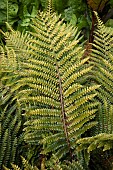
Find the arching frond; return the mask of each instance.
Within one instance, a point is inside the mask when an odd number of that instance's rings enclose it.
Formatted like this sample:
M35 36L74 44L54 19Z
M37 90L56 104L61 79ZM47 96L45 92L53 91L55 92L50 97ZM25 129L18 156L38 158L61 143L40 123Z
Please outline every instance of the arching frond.
M95 32L93 47L92 51L92 55L90 58L90 62L93 66L93 68L91 72L92 74L91 81L101 85L99 89L98 88L97 100L99 101L98 110L97 114L96 119L98 123L91 131L91 136L93 137L81 139L77 141L80 150L85 149L89 152L98 148L102 147L103 151L112 149L113 147L112 143L113 143L113 93L113 29L109 27L110 28L106 27L105 26L98 16L96 12L95 14L97 18L97 28Z
M103 151L109 150L113 148L113 134L101 133L95 136L90 137L82 139L80 139L76 142L79 144L78 149L78 150L82 150L87 148L87 151L90 152L98 148L102 147L103 149Z
M101 20L99 18L97 14L96 14L98 22L97 28L95 32L93 47L94 47L92 51L93 51L91 59L94 66L93 69L92 73L96 82L101 85L101 89L100 87L99 91L103 97L104 96L107 100L108 98L110 102L113 103L113 78L112 74L113 70L113 29L109 27L105 27Z
M26 34L20 34L19 32L11 31L7 37L6 46L1 49L1 88L4 89L0 92L3 110L2 110L8 117L3 122L4 131L2 139L2 157L3 159L7 144L7 139L8 137L14 142L8 145L8 149L14 147L18 142L18 131L21 125L20 121L22 112L23 114L25 123L24 124L24 141L28 144L36 145L39 144L43 145L43 149L41 153L45 155L52 152L56 155L59 159L69 154L72 162L74 157L78 159L76 148L76 141L88 130L97 124L94 120L95 114L97 111L99 102L94 100L98 93L97 90L101 86L94 84L90 86L83 85L81 79L94 68L89 64L89 57L83 58L84 51L81 45L78 45L81 38L76 28L74 28L70 25L66 26L62 19L54 13L43 12L39 12L39 15L33 20L33 24L31 26L33 31ZM23 160L24 166L30 169L34 169L24 158ZM75 165L82 169L82 167L78 162L73 162L68 164L73 168ZM19 167L12 164L13 168L18 169ZM4 104L8 102L9 106L4 107ZM95 64L94 60L92 60L92 64ZM6 125L11 127L6 129ZM70 166L65 165L65 168ZM13 133L13 140L11 139ZM13 37L16 39L13 41ZM5 108L7 112L4 112ZM15 114L11 118L12 114ZM14 153L15 149L13 149Z
M17 91L13 91L12 93L12 89L15 85L18 78L19 77L17 73L20 68L19 69L19 64L17 56L13 48L8 46L5 47L0 49L0 62L1 60L0 69L0 117L1 127L1 131L0 136L1 134L0 149L0 169L2 169L3 165L10 167L11 166L9 166L11 162L14 163L15 161L15 159L18 154L19 149L18 147L20 143L20 136L22 132L21 127L22 126L21 109L19 106L19 104L14 98L14 97L17 93ZM13 32L10 33L13 34Z
M48 14L41 12L37 18L33 20L32 28L34 29L34 32L29 32L32 36L27 43L28 45L28 50L25 52L29 54L29 59L25 60L21 65L22 68L20 72L19 71L20 78L14 88L15 89L23 85L23 90L20 90L17 96L19 102L26 111L25 115L26 119L24 131L25 131L25 141L29 143L36 144L40 141L42 143L46 146L47 145L43 152L44 154L52 151L56 152L56 155L60 158L68 152L72 157L72 151L75 147L75 141L86 131L97 123L91 121L95 116L96 108L98 104L97 102L93 102L93 99L96 95L95 90L100 87L98 85L89 87L80 84L80 78L90 71L93 67L86 64L88 62L88 58L82 59L83 51L82 47L78 47L79 38L78 37L77 29L74 29L70 24L68 27L61 21L59 17L54 13L48 16ZM43 135L47 137L42 138Z

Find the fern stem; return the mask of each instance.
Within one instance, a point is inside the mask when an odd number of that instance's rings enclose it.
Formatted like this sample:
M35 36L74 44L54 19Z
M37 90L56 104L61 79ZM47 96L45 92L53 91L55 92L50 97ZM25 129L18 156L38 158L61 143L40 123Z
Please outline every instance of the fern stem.
M56 69L58 73L59 85L60 98L61 104L61 109L62 119L64 131L67 143L68 146L71 159L73 159L72 152L71 151L71 147L68 135L67 124L66 118L67 118L65 113L64 102L63 94L62 81L60 74L58 65L56 63Z

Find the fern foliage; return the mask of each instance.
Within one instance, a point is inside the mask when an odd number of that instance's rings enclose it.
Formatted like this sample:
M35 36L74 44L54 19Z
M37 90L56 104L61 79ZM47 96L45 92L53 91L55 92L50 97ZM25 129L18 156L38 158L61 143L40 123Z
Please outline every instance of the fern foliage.
M7 26L10 32L3 33L6 40L6 46L2 47L0 47L0 64L1 62L0 69L0 128L1 126L0 134L1 138L0 145L0 168L1 170L3 165L8 166L9 166L11 162L14 163L17 161L18 164L18 160L16 160L16 157L18 157L19 153L19 146L21 145L22 139L21 134L22 136L22 121L23 123L22 116L22 111L18 102L15 97L18 93L18 89L14 89L16 83L19 78L18 71L19 73L20 68L20 64L19 64L22 60L23 56L25 56L25 52L20 54L20 48L21 50L23 46L26 48L25 43L27 38L27 34L24 34L24 36L19 32L14 31L7 23Z
M86 64L89 58L81 59L84 51L80 45L78 48L79 37L79 33L77 32L77 28L74 28L70 25L66 26L61 19L57 17L55 13L45 13L41 12L33 22L32 26L31 26L34 30L34 32L30 32L31 36L27 42L28 48L25 53L28 53L29 57L28 59L21 63L21 69L19 73L20 78L14 88L17 89L21 86L23 86L23 90L20 90L17 96L18 100L22 107L25 111L25 117L26 119L24 131L25 131L25 141L32 144L42 143L44 146L43 154L53 151L60 158L67 153L70 153L70 157L74 157L72 152L75 148L75 141L86 131L96 124L96 122L90 121L94 118L98 102L93 102L93 98L97 95L95 91L100 86L98 85L87 87L79 83L79 79L91 70L93 67Z
M86 64L89 59L88 57L81 59L84 52L82 46L77 47L80 39L80 33L70 25L66 26L60 18L55 13L45 12L47 13L40 12L38 16L33 20L33 24L31 26L34 31L29 34L21 34L12 30L10 34L6 37L7 46L2 51L1 63L2 71L6 76L3 75L2 82L5 81L7 87L11 88L11 93L14 93L12 101L16 101L17 104L21 111L25 112L24 114L25 118L24 139L27 143L36 145L42 143L44 148L42 152L44 154L54 151L59 159L68 152L70 155L71 159L73 159L73 154L76 154L75 150L75 141L86 131L96 124L97 122L91 121L95 116L96 109L99 102L94 102L93 99L96 95L96 90L100 85L85 86L80 83L80 79L92 69L92 66ZM7 79L12 81L6 83ZM15 37L15 41L13 41L13 37Z
M99 89L98 88L97 100L99 101L98 110L97 114L96 119L98 123L93 129L92 127L91 136L93 137L78 140L77 143L79 144L78 149L80 150L85 149L89 152L98 148L103 148L103 151L112 149L113 147L112 142L113 144L113 108L112 110L113 104L113 29L111 28L105 27L103 23L98 16L96 12L95 14L97 18L97 28L95 32L95 37L93 45L92 54L90 58L90 63L94 66L91 72L92 75L91 80L94 84L94 82L101 85Z
M87 148L87 151L90 152L93 150L97 149L98 148L103 148L103 151L109 150L113 148L113 134L101 133L95 136L82 139L80 139L76 142L79 144L78 150L85 149Z
M95 81L99 84L101 84L101 88L99 89L100 97L101 99L102 97L100 96L102 96L109 100L110 103L113 103L113 87L112 89L113 83L113 78L112 74L113 70L113 48L112 44L113 40L113 29L109 27L105 27L101 20L100 20L98 16L97 17L98 23L97 28L95 32L95 37L93 45L93 51L91 59L95 67L93 67L93 73Z
M94 41L93 46L91 61L94 66L93 69L92 73L93 75L93 81L97 82L95 83L101 85L98 92L98 100L100 101L100 105L98 109L98 114L97 118L99 123L98 126L98 130L95 132L100 133L113 133L112 120L113 111L112 113L113 97L113 77L112 75L113 69L113 29L111 28L105 27L101 20L99 18L97 14L95 13L96 14L98 23L97 28L95 32L95 37Z
M98 53L95 49L91 61L89 57L83 57L84 51L80 42L81 38L77 28L74 28L70 25L66 25L61 18L49 10L46 12L40 12L34 20L31 26L33 31L26 33L20 33L10 29L10 33L6 36L6 46L1 49L1 58L0 75L1 79L0 84L1 91L0 92L0 100L2 101L1 108L2 117L1 118L2 122L1 129L5 129L1 131L2 141L2 149L1 147L2 159L1 164L4 164L5 151L7 151L8 159L10 158L9 153L13 146L17 146L14 151L16 153L18 146L18 141L15 142L16 139L20 141L20 136L18 136L18 132L21 126L21 121L24 122L23 134L25 143L29 145L36 145L41 144L42 148L41 154L45 156L52 152L59 160L64 157L72 161L60 166L59 162L59 168L64 169L71 167L72 170L75 167L79 169L83 169L82 165L83 163L83 156L82 152L78 153L76 149L77 145L77 140L79 140L84 133L97 124L94 120L95 115L98 111L100 98L103 89L107 87L103 83L101 89L100 84L100 78L98 81L98 77L94 77L95 72L99 77L96 67L99 60L100 59L96 57ZM93 83L90 85L85 85L82 80L88 73L92 73L93 77L97 83ZM34 168L23 158L25 169L30 169L30 170ZM20 169L17 165L12 164L13 169ZM8 136L11 138L10 143L7 143ZM106 92L108 96L113 95L108 93ZM110 92L111 87L107 88ZM13 159L9 160L13 163ZM77 158L78 162L75 162ZM100 45L99 48L101 50ZM106 97L105 93L104 97ZM94 99L98 98L98 100Z
M24 170L40 170L35 166L33 166L29 164L27 160L23 157L21 157L22 161L22 164L24 168ZM18 165L12 164L11 165L13 169L14 170L21 170L21 169ZM4 170L11 170L9 169L8 168L4 166Z
M21 117L20 110L16 101L13 101L14 95L14 94L11 90L11 86L15 85L13 79L16 79L16 76L14 76L12 70L10 70L10 68L5 69L5 58L3 57L4 55L1 50L2 55L0 56L1 58L0 75L1 79L0 90L0 128L1 126L0 133L1 138L0 145L0 168L2 168L2 165L9 165L9 162L14 162L17 154L19 141L19 132L21 128ZM8 52L13 56L13 51ZM9 68L11 63L7 63ZM4 58L4 61L1 60ZM11 62L13 62L12 60ZM7 54L7 51L6 52Z
M79 162L78 161L74 161L74 160L71 162L67 161L69 162L61 163L58 158L54 155L53 155L51 159L47 164L45 168L45 164L43 167L42 165L40 170L45 170L47 169L54 170L58 169L56 170L83 170L83 168ZM22 159L23 170L39 170L38 167L34 166L33 166L23 157L21 157ZM22 169L18 166L14 164L11 164L11 165L13 169L14 170L20 170ZM9 169L4 166L4 170L12 170L10 169Z
M62 161L62 162L53 154L51 158L47 163L46 161L46 165L47 169L49 168L50 169L57 170L55 169L60 170L83 170L83 168L81 164L80 163L80 162L73 160L72 162L68 161Z

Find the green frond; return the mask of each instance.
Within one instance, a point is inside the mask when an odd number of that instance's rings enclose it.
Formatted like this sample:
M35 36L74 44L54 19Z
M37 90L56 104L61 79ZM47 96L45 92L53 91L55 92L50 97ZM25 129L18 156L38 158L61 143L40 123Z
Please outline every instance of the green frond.
M8 165L10 163L8 162L13 162L15 161L15 157L17 153L17 148L19 137L18 133L21 127L21 119L19 113L17 112L16 111L16 107L14 106L10 107L10 110L9 108L9 104L7 109L6 107L6 111L1 112L1 137L2 141L1 139L0 154L1 152L0 157L0 165L1 167L4 163L4 165ZM3 108L3 105L1 105L1 108ZM16 112L16 114L16 115L13 114ZM18 136L18 140L17 138Z
M64 161L62 164L57 157L53 154L50 160L49 161L48 163L47 161L47 166L51 169L52 167L53 170L57 170L55 169L60 170L83 170L83 168L81 164L79 163L81 162L75 161L71 161L73 162L68 161Z
M79 163L81 162L75 161L73 160L72 162L68 161L65 161L61 163L59 159L53 154L49 161L43 162L46 160L44 159L41 164L41 168L40 170L42 170L46 168L48 169L57 170L83 170L83 168L81 164ZM36 166L31 166L27 160L23 157L21 155L23 168L21 169L20 168L18 165L12 164L11 165L13 169L14 170L22 170L22 169L25 170L39 170ZM4 168L3 166L4 170L12 170L10 169L9 169L4 166ZM46 165L43 165L44 164Z
M15 71L16 70L18 66L17 61L17 59L14 51L12 48L11 50L6 47L5 48L5 53L2 53L1 58L1 67L0 65L1 72L3 72L10 71L8 72ZM7 53L7 56L4 54ZM2 48L1 50L3 50Z
M35 166L31 166L25 158L21 156L23 168L22 169L17 165L11 163L11 167L12 165L13 170L23 170L21 169L26 170L40 170ZM9 169L5 167L4 166L4 170L11 170Z
M21 170L17 165L11 164L13 169L14 170Z
M47 7L46 11L48 15L52 15L51 14L54 10L54 5L55 1L53 0L48 0L47 3Z
M92 137L80 139L77 141L78 146L78 150L80 150L84 148L85 150L87 147L87 151L90 152L93 150L96 150L94 149L102 147L103 149L103 151L110 150L112 147L113 149L113 134L101 133L97 135Z
M94 76L94 81L101 85L101 86L99 89L99 93L100 93L106 98L110 98L110 102L113 103L112 99L113 97L113 78L112 74L113 70L113 44L112 46L113 38L113 29L109 27L109 28L104 26L104 25L96 13L95 14L97 18L97 28L95 32L94 39L93 48L92 50L91 63L94 65L92 73Z
M84 59L76 64L76 63L70 67L69 66L69 70L67 67L67 69L63 75L62 78L64 80L70 76L72 74L70 73L74 73L72 72L78 69L76 68L78 68L88 61L89 58L86 58ZM66 63L67 63L67 62L66 61Z
M33 168L24 157L21 156L22 162L24 166L25 169L28 170L33 170Z
M3 164L5 153L8 147L8 155L11 148L12 150L9 161L14 163L14 158L17 152L19 139L20 138L19 129L21 130L21 121L24 122L23 136L25 142L29 145L36 145L40 144L44 147L42 154L54 153L59 159L67 155L73 160L73 155L79 160L77 157L76 146L76 141L82 137L80 136L97 124L94 120L94 118L97 112L99 102L95 100L104 85L101 87L98 82L97 85L84 85L81 80L89 73L96 69L92 65L96 64L93 59L91 64L88 65L90 56L83 59L84 50L81 45L79 46L78 44L81 38L76 28L70 25L66 26L60 18L54 13L48 12L39 12L38 16L33 21L32 27L33 31L28 33L20 33L12 30L6 38L6 46L1 50L2 61L0 74L1 80L1 88L4 90L0 93L2 104L2 118L6 117L2 125L4 129L2 136L2 157L1 164ZM83 169L81 165L77 162L73 162L66 166L68 170L69 167L79 169ZM23 157L22 160L25 170L30 170L35 168L26 161ZM109 87L108 90L111 90L110 79L107 83ZM107 69L103 73L108 76L113 74L106 73ZM19 169L19 167L12 164L13 168ZM7 142L8 135L10 137L10 141L8 144ZM21 119L21 114L24 114L24 119ZM103 77L104 80L106 84L106 77ZM50 4L53 1L49 1ZM7 107L3 106L6 104Z
M29 35L28 34L23 32L23 33L18 32L20 31L15 31L12 29L8 23L6 23L7 27L10 27L9 29L11 30L9 32L5 32L4 35L6 42L8 48L9 46L9 49L13 49L15 51L19 54L21 52L19 51L23 49L27 49L27 48L26 44L29 38Z
M67 162L67 165L64 165L62 166L63 170L83 170L83 168L81 164L80 163L76 161L72 161L72 164L71 162Z
M95 31L93 46L92 53L90 57L90 64L94 66L93 67L91 71L91 76L92 74L91 81L93 82L100 85L100 87L97 91L97 99L99 102L98 109L96 117L96 119L98 122L98 123L93 129L92 127L91 134L92 136L95 135L102 133L112 134L113 130L112 119L113 111L112 113L113 97L113 75L112 77L113 69L113 29L109 27L109 28L105 26L98 16L96 12L95 14L97 19L97 27ZM92 146L94 144L93 142Z
M16 83L16 81L18 77L19 76L15 74L15 70L17 70L18 66L16 58L16 55L13 49L10 49L7 47L4 48L4 53L1 54L0 77L1 77L0 82L0 112L1 130L1 139L0 144L1 142L0 149L0 169L3 165L8 166L9 166L10 162L14 163L18 150L18 146L19 138L20 137L19 132L21 128L21 121L20 108L19 108L17 103L16 100L13 100L14 96L14 93L11 92L11 87L13 87Z
M94 119L96 111L97 102L93 102L93 99L96 95L96 91L100 86L96 85L89 87L83 86L78 80L91 71L92 67L86 64L88 62L89 58L82 59L82 55L84 51L82 47L78 47L78 43L79 41L77 29L75 29L71 26L66 27L54 13L49 16L45 13L41 12L37 18L33 20L32 29L33 27L34 31L29 33L33 36L27 41L28 49L26 52L29 56L29 59L25 59L21 64L21 71L19 71L20 79L18 80L16 85L12 88L12 92L19 89L19 93L17 95L18 100L23 110L26 110L25 116L26 120L25 124L24 133L25 134L24 138L26 142L31 143L40 143L48 144L44 151L46 153L50 152L54 149L55 152L61 157L70 151L74 146L74 142L86 131L92 127L95 126L96 122L89 122ZM48 135L43 140L42 134Z
M103 151L109 150L113 148L112 141L113 143L113 134L112 136L113 131L112 118L113 114L112 110L113 100L113 78L112 74L113 70L113 48L112 44L113 38L113 29L105 27L103 23L101 21L97 15L97 28L95 32L93 47L92 51L92 55L90 58L90 62L93 67L91 71L92 78L91 76L91 78L92 82L96 82L95 83L100 85L100 87L97 91L97 99L99 102L98 108L96 116L96 120L99 121L97 125L91 129L91 135L92 137L80 139L77 141L78 147L78 151L85 150L89 153L94 150L95 150L102 147Z

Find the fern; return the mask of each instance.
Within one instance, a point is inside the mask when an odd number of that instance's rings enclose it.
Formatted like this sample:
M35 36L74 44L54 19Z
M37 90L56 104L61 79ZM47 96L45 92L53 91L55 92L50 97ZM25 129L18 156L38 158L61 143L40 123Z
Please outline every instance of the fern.
M3 165L8 166L9 166L10 162L14 163L19 152L19 148L20 142L21 144L20 137L22 132L21 127L22 129L22 124L21 109L17 100L14 99L14 97L18 92L13 90L13 88L15 85L18 78L17 70L19 69L18 64L19 64L17 58L17 57L14 51L15 50L10 47L8 47L8 43L7 42L7 47L5 46L3 50L2 46L0 52L1 52L0 59L1 64L0 67L0 114L1 130L1 134L0 132L1 137L0 154L0 166L1 170ZM11 36L13 31L11 29ZM10 37L11 39L11 43L12 41L12 37ZM14 72L17 71L16 73Z
M103 149L103 151L109 150L113 148L113 144L112 143L113 139L113 135L111 134L103 133L101 133L93 137L83 138L85 139L80 139L76 142L79 144L80 144L78 148L78 150L85 149L87 148L87 151L90 152L95 149L98 148L102 147Z
M62 166L63 170L83 170L83 169L82 165L78 162L76 161L71 162L73 163L69 162L68 161L67 165L64 165Z
M64 161L60 162L58 158L54 155L52 155L52 156L48 163L46 164L48 164L47 167L47 168L55 170L57 169L58 170L83 170L83 168L81 164L77 161L73 161L75 160L71 161L73 162L67 161L68 162Z
M89 152L98 148L103 148L103 151L112 149L113 148L112 144L113 140L113 121L112 123L113 117L113 108L112 110L113 104L113 78L112 74L113 70L113 51L112 47L113 37L113 29L105 27L101 20L99 18L96 12L97 22L98 20L97 28L95 32L95 37L93 45L92 55L90 61L94 66L92 70L92 75L91 80L97 84L101 85L99 89L98 90L97 100L99 101L98 110L97 114L96 119L98 123L93 129L92 127L91 136L93 137L88 138L84 138L77 141L78 145L79 143L78 149L80 150L85 149Z
M110 121L110 119L112 120L112 113L113 95L113 89L112 91L113 83L113 79L112 75L113 69L113 51L112 47L113 33L113 29L105 27L97 15L97 18L98 22L97 29L95 32L95 38L93 46L94 46L93 52L92 55L92 62L94 65L92 73L94 76L93 75L93 80L97 83L101 85L101 86L99 89L98 98L101 104L100 103L98 118L100 128L101 127L103 126L103 130L99 129L98 133L112 133L113 129L112 128L112 121Z
M61 163L58 158L54 155L53 155L49 162L48 162L46 167L42 167L42 165L40 170L45 170L47 169L45 168L52 170L57 170L55 169L60 170L83 170L83 168L78 161L68 162L70 161L62 163ZM20 157L22 158L22 163L24 167L22 168L25 170L39 170L36 166L31 166L28 162L24 157ZM13 170L21 170L20 167L16 166L18 165L12 164L11 163ZM4 166L4 170L11 170L9 169Z
M24 170L39 170L35 165L34 167L29 164L27 160L23 157L21 157L23 166L24 166ZM11 165L13 169L14 170L20 170L22 169L18 166L14 164L11 164ZM9 170L11 169L7 169L4 165L4 170Z
M73 151L75 148L75 141L86 131L96 124L96 122L90 121L94 118L98 102L93 102L92 100L96 95L95 90L99 87L98 85L89 87L86 87L79 83L79 79L91 70L92 66L86 65L88 58L82 59L83 51L82 47L78 47L78 43L80 39L76 27L75 29L70 25L67 27L53 12L50 16L50 13L45 13L41 12L33 22L34 24L31 26L35 31L30 33L32 37L28 41L28 50L25 52L29 54L29 59L25 59L23 63L21 63L21 69L19 73L20 78L14 89L18 89L22 85L24 90L20 90L17 96L19 103L21 103L21 107L25 110L25 114L26 119L24 131L25 131L25 141L32 144L43 143L45 148L44 149L43 154L53 151L60 158L67 153L70 153L70 156L73 157Z
M93 46L95 46L94 47L91 60L93 60L92 63L93 63L95 67L93 67L93 73L95 81L99 84L101 84L101 88L99 89L100 97L100 99L102 95L103 96L107 99L109 99L110 102L113 103L113 93L112 88L113 84L112 82L113 76L112 78L113 66L113 59L112 46L113 34L113 30L112 28L108 28L104 26L101 20L97 17L98 21L97 30L95 32L95 38Z
M21 118L20 113L16 107L16 104L15 104L9 100L8 101L6 108L4 105L0 105L1 107L1 113L0 111L1 117L0 116L1 126L1 134L0 157L0 168L3 164L8 165L9 165L9 162L13 162L15 161L15 157L19 148L17 147L19 143L19 131L21 127ZM6 96L2 99L6 99L4 98L9 96Z
M3 92L1 92L1 99L5 104L9 99L10 101L8 108L16 106L15 118L12 119L10 126L12 132L18 119L18 113L20 117L22 113L25 119L24 128L24 139L26 143L34 145L42 144L43 146L41 154L46 155L52 153L60 159L65 157L69 160L78 159L81 165L83 158L83 154L76 151L76 141L81 138L81 135L98 123L93 121L98 108L99 102L94 100L99 90L97 90L101 85L95 85L87 86L82 83L81 79L91 71L93 67L89 64L89 57L82 58L84 51L80 43L81 38L77 28L74 28L70 25L66 26L61 19L61 17L49 11L45 12L39 12L38 16L33 20L33 24L31 26L33 31L26 34L21 34L12 30L6 38L6 46L1 49L1 87L9 90L10 93L6 94L4 99L2 100ZM8 131L5 127L4 137L1 139L4 145L2 153L6 149L7 139ZM17 130L13 135L13 142L16 143ZM74 162L69 166L73 168L75 164L82 169L82 166ZM25 167L31 169L34 167L30 166L25 160ZM19 167L12 164L14 169L19 169ZM12 116L9 109L7 115ZM3 153L1 157L5 157ZM12 40L14 36L15 41ZM3 106L3 112L5 108ZM11 142L11 147L13 146Z

